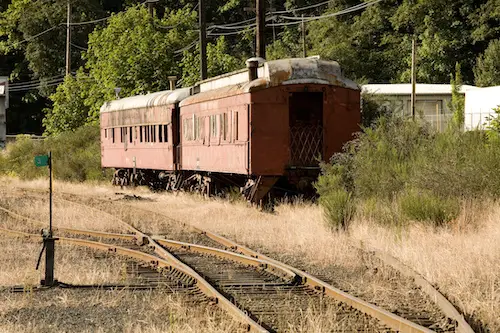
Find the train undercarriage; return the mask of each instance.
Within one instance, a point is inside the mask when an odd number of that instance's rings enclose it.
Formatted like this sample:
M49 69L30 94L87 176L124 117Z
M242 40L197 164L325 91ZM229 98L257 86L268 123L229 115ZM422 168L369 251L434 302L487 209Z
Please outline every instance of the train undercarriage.
M208 172L190 171L183 171L171 172L155 170L139 169L117 169L114 174L112 184L119 186L146 186L155 191L180 191L198 193L205 196L233 197L238 195L251 203L263 206L271 204L277 199L295 197L313 199L316 195L313 184L319 174L319 169L291 169L281 176L254 176Z

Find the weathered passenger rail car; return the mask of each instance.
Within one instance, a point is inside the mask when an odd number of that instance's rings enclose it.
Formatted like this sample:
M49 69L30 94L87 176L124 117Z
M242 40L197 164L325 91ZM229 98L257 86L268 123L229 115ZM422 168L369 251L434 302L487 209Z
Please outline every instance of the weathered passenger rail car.
M187 90L178 90L122 99L105 104L101 110L103 167L116 167L115 183L126 184L131 181L143 181L169 189L190 189L209 194L234 186L239 187L249 200L258 202L264 198L273 187L303 193L311 190L311 184L319 172L319 161L328 159L348 141L359 128L360 116L360 95L358 85L343 77L339 65L335 62L321 60L317 58L288 59L265 62L255 58L248 61L248 69L231 73L206 80ZM121 138L128 134L130 140L137 140L137 133L143 133L145 125L150 133L146 142L129 142ZM167 143L160 132L170 120L172 124ZM115 133L115 143L110 143L109 132Z

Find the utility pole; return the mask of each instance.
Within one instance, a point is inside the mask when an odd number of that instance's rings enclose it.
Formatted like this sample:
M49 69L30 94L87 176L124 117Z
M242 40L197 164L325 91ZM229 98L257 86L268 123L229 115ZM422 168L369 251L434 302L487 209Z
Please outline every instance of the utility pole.
M301 25L302 31L302 35L303 53L303 57L306 58L306 32L304 19L304 15L302 13L302 20Z
M206 11L205 7L204 0L199 0L199 28L200 50L200 72L201 80L205 80L207 77L207 66L206 43Z
M70 45L71 41L71 31L70 27L71 21L71 5L70 0L68 0L67 7L67 31L66 52L66 76L70 75L71 71L71 49Z
M148 8L150 17L153 18L154 16L154 6L153 8L154 3L153 1L149 1L147 2L148 4Z
M265 34L265 0L256 0L256 28L257 26L256 35L256 57L260 57L265 59L266 55Z
M415 120L415 115L416 93L416 40L415 36L413 36L412 43L412 56L411 77L412 90L411 97L411 109L412 119Z

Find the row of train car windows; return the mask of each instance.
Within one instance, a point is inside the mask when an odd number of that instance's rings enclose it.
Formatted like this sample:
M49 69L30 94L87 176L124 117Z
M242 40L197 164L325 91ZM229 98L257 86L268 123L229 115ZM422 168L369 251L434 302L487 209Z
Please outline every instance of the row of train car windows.
M216 138L220 137L222 140L231 141L232 138L234 141L238 140L238 112L232 111L233 112L207 116L209 119L209 137ZM183 120L183 135L185 140L190 141L204 139L206 134L205 132L206 116L201 117L194 115ZM229 122L233 123L231 127L229 127Z
M168 125L148 125L146 126L121 127L105 129L105 138L110 140L114 143L116 143L119 135L121 143L146 142L163 142L168 143Z

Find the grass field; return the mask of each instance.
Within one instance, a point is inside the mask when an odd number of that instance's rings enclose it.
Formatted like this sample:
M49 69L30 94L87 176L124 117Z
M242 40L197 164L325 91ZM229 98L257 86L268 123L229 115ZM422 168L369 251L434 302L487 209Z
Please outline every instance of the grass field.
M356 216L348 234L332 232L324 222L320 208L312 204L284 204L277 207L274 214L263 213L242 203L230 203L224 200L205 199L190 195L155 194L139 187L132 193L150 200L129 201L128 204L154 211L175 219L222 234L260 251L278 256L282 260L294 263L309 261L317 268L336 269L338 284L348 287L353 278L348 272L362 271L361 278L366 279L366 286L359 292L368 298L390 292L391 285L385 284L369 276L380 264L361 254L358 248L374 248L393 255L424 276L441 290L449 299L483 328L495 332L500 331L500 230L500 205L491 202L483 212L465 208L462 214L472 227L465 227L458 222L450 227L438 229L420 224L412 224L404 228L397 229L381 226L362 214ZM84 208L59 206L60 210L67 209L68 213L55 213L60 226L75 226L106 230L120 231L111 219L100 222L88 212L78 211ZM72 192L83 195L97 195L104 199L117 198L116 192L131 193L107 186L55 183L56 191ZM26 264L18 269L13 262L6 266L17 272L11 282L36 281L32 274L34 268ZM23 182L4 179L4 191L15 187L46 188L46 181ZM37 255L37 246L25 250L27 261ZM11 254L21 250L19 245L3 243L3 248L10 248ZM33 214L34 208L24 204L21 209L27 214ZM154 222L150 231L161 230L161 222ZM7 272L0 276L1 284L9 283ZM102 270L100 266L90 266L81 270ZM40 219L46 219L42 207L38 207ZM390 272L382 273L386 280L391 278ZM7 253L0 261L4 263L9 258ZM106 278L106 269L101 273Z

